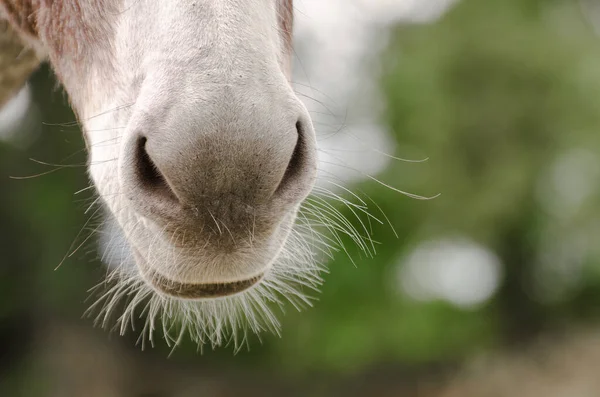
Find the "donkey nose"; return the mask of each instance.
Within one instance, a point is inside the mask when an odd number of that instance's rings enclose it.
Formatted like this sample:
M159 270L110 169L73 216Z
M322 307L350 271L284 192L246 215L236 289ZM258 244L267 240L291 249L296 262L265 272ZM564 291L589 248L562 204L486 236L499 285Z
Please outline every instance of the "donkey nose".
M266 128L261 131L245 131L238 129L197 133L180 131L172 135L154 131L133 133L127 146L122 180L131 202L141 212L154 218L179 221L190 216L190 210L206 210L214 217L225 217L230 221L236 222L233 206L243 206L254 209L279 203L278 208L288 208L300 202L309 193L316 173L314 135L311 123L307 116L302 116L295 124Z

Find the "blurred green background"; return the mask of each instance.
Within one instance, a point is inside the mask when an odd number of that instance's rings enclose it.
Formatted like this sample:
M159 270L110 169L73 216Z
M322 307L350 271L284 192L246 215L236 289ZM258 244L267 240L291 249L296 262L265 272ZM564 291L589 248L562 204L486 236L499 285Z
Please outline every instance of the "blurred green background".
M95 242L88 242L55 271L85 222L91 192L73 193L87 186L84 145L78 127L64 124L75 119L47 67L43 67L30 80L41 115L35 138L26 144L16 139L0 141L0 396L128 396L137 397L270 395L284 396L444 396L465 362L479 355L521 351L547 334L568 337L581 329L594 330L600 313L600 44L587 8L576 0L462 0L437 22L423 25L397 24L381 59L382 75L379 83L386 101L382 121L394 135L400 158L410 147L429 158L420 164L394 160L377 178L404 191L438 198L423 201L409 198L370 180L348 188L376 202L395 229L397 237L388 224L373 223L373 239L377 241L377 256L368 258L348 240L346 246L356 266L341 252L328 263L329 272L314 307L297 314L290 304L282 317L282 338L265 334L250 341L251 348L235 355L230 347L198 354L195 346L188 342L172 353L163 343L141 352L134 333L123 337L93 328L91 319L80 318L89 305L87 290L102 280L105 270L97 258ZM44 173L52 168L28 159L75 165L33 179L17 180L8 177ZM454 390L457 396L516 396L490 387L485 393ZM600 390L591 386L580 396L598 396ZM563 378L565 382L596 382L592 373L589 380ZM600 354L585 365L600 364ZM372 206L373 215L380 216L378 206ZM351 220L354 214L338 206Z

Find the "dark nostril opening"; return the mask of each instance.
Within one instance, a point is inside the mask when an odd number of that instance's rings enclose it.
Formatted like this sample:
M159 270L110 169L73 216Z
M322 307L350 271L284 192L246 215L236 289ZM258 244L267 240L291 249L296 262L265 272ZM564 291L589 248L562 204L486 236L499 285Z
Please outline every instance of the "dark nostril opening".
M165 178L151 158L146 149L147 137L139 137L136 148L135 167L139 182L144 189L149 190L156 194L160 194L175 199L176 198L172 190L169 186Z
M289 186L300 176L305 154L305 146L304 133L302 124L299 120L296 124L297 136L297 141L293 152L283 177L276 192L280 192L284 190Z

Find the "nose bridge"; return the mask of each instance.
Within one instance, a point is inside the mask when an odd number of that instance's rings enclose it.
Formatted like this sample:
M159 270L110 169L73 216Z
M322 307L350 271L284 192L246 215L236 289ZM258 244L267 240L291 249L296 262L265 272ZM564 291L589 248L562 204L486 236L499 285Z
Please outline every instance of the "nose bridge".
M219 78L230 71L257 69L259 63L277 63L280 51L280 34L277 24L277 13L273 2L258 2L254 0L208 0L194 1L173 0L157 2L153 0L128 0L131 4L131 9L119 16L120 24L117 33L117 52L121 58L128 59L128 63L136 64L146 73L162 69L171 72L176 68L183 72L178 78L186 78L185 74L190 73L196 77L203 75L209 81L215 76Z

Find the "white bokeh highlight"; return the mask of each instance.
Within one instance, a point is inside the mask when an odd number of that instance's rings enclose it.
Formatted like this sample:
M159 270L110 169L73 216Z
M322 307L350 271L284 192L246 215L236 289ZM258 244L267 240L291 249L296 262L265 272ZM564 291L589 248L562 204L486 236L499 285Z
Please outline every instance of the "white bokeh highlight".
M600 162L595 152L587 148L573 148L562 153L551 165L540 182L537 192L537 199L545 210L554 217L561 220L565 220L574 216L580 211L587 201L592 199L599 190L600 172Z
M489 249L467 238L459 237L427 241L420 244L399 263L396 276L397 285L401 292L418 301L446 301L458 307L465 309L473 309L479 307L492 298L501 284L503 273L503 267L498 257Z
M0 109L0 142L4 142L20 148L25 148L34 142L39 133L39 123L37 107L32 102L32 95L30 87L27 83L15 96Z

